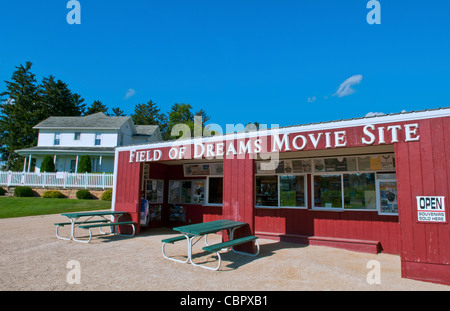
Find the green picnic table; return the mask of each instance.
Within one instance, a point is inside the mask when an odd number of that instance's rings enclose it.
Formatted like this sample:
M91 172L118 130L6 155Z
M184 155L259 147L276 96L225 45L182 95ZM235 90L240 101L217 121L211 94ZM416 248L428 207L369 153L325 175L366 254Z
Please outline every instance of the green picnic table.
M220 220L183 226L173 228L173 230L180 232L183 235L162 240L162 253L165 258L176 261L185 263L189 262L195 266L199 266L206 269L217 270L220 268L221 262L221 257L219 252L225 248L231 248L231 250L237 253L254 256L258 255L259 251L259 245L257 241L257 237L252 235L234 239L234 231L238 228L249 225L247 223L224 219ZM218 265L214 268L199 264L194 263L192 259L192 246L199 241L203 235L205 238L205 243L206 245L203 250L216 253L218 257ZM165 251L165 245L168 243L172 244L178 241L184 240L185 238L187 241L187 259L184 261L166 256ZM224 242L212 245L208 245L207 238L208 234L216 233L225 230L229 231L229 241ZM234 250L233 246L249 242L252 241L256 241L257 251L253 254L247 253ZM193 242L196 237L197 241L193 243Z
M92 236L91 228L98 228L102 234L107 234L100 229L103 227L111 227L111 232L116 234L117 230L113 230L112 228L116 228L120 225L128 225L132 226L133 230L132 237L135 233L135 227L136 223L131 221L124 221L120 222L119 219L121 216L129 214L128 212L118 211L113 211L109 210L110 211L83 212L65 213L60 215L69 218L69 222L55 223L56 227L56 234L57 238L65 240L73 240L78 242L87 243L91 242ZM85 229L89 230L89 240L80 240L75 237L75 228ZM58 231L60 227L63 227L70 224L71 228L71 233L69 238L60 236ZM105 218L108 216L112 216L113 220Z

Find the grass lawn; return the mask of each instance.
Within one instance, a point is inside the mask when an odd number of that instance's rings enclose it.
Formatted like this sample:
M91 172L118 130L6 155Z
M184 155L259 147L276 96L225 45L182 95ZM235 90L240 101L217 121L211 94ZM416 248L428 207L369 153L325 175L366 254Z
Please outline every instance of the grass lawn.
M6 218L30 216L49 214L56 214L68 212L83 211L102 210L111 208L111 201L93 200L67 199L44 198L36 197L0 197L0 218Z

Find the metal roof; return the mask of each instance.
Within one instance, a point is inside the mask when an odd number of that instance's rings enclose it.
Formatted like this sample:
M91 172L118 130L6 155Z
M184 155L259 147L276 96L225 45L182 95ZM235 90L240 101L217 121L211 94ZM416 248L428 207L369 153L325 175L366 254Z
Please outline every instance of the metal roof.
M39 146L35 147L31 147L14 151L20 154L37 154L51 153L49 154L58 153L68 153L66 154L75 153L87 153L110 154L114 154L114 147L73 147L51 146Z
M131 119L131 117L121 116L118 117L114 116L106 116L103 112L99 112L94 114L80 117L72 116L69 117L65 116L53 116L46 119L33 127L36 129L57 128L89 128L93 129L97 128L106 129L118 129L126 122Z

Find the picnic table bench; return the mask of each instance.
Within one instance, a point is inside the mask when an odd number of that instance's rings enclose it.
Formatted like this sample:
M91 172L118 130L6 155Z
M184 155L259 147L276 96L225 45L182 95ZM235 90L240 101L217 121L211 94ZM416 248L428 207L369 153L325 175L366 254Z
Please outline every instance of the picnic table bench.
M121 216L130 214L126 212L114 211L100 211L98 212L88 212L66 213L60 215L64 216L69 218L70 222L65 222L55 223L56 227L56 235L58 239L69 240L73 240L78 242L87 243L91 242L92 236L92 228L99 228L101 233L104 234L108 234L101 230L104 227L110 227L110 233L113 234L118 235L116 228L120 225L130 225L133 230L132 234L125 236L133 236L135 233L135 227L136 223L131 221L117 221ZM89 230L89 240L80 240L75 237L75 228L79 228ZM64 237L60 236L59 231L60 227L68 226L69 224L71 227L71 233L70 237ZM109 219L105 219L107 215L113 217L113 220ZM86 218L87 219L77 221L79 219L84 219L82 218ZM101 219L92 219L98 217ZM124 235L126 234L119 234Z
M174 230L182 233L183 235L165 239L162 240L162 252L164 257L168 259L184 263L189 262L195 266L199 266L206 269L217 270L221 267L221 256L219 252L225 249L230 249L234 252L252 256L257 256L259 252L259 245L257 241L258 237L251 235L234 239L234 231L238 228L248 225L247 223L228 220L221 220L196 224L172 228ZM206 246L202 249L209 252L217 253L218 259L218 263L217 267L210 267L195 263L192 259L192 246L199 241L202 236L204 236ZM174 244L175 242L187 239L187 259L183 261L172 257L168 257L165 253L165 246L167 243ZM225 242L209 245L207 242L207 234L215 233L228 229L230 240ZM234 246L254 241L258 250L253 254L248 253L235 250ZM193 243L193 240L198 237L197 241Z

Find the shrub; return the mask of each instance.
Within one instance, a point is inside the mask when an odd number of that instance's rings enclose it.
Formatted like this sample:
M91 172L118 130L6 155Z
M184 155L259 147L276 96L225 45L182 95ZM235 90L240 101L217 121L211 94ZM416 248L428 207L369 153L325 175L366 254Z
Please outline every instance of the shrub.
M27 186L19 186L14 189L14 196L19 197L31 197L33 196L33 192L31 188Z
M40 172L55 172L55 165L53 161L53 157L52 157L48 155L46 156L45 156L41 164Z
M60 191L53 190L49 190L51 191L46 191L42 194L42 198L65 198L65 194L64 196Z
M108 201L112 201L112 189L111 189L104 191L101 197L101 200Z
M0 195L4 195L7 191L4 189L0 187Z
M77 199L91 199L92 195L91 194L88 190L80 190L76 192L76 195Z
M77 173L90 173L91 171L91 163L90 159L88 155L84 155L80 157L80 158L77 170Z

